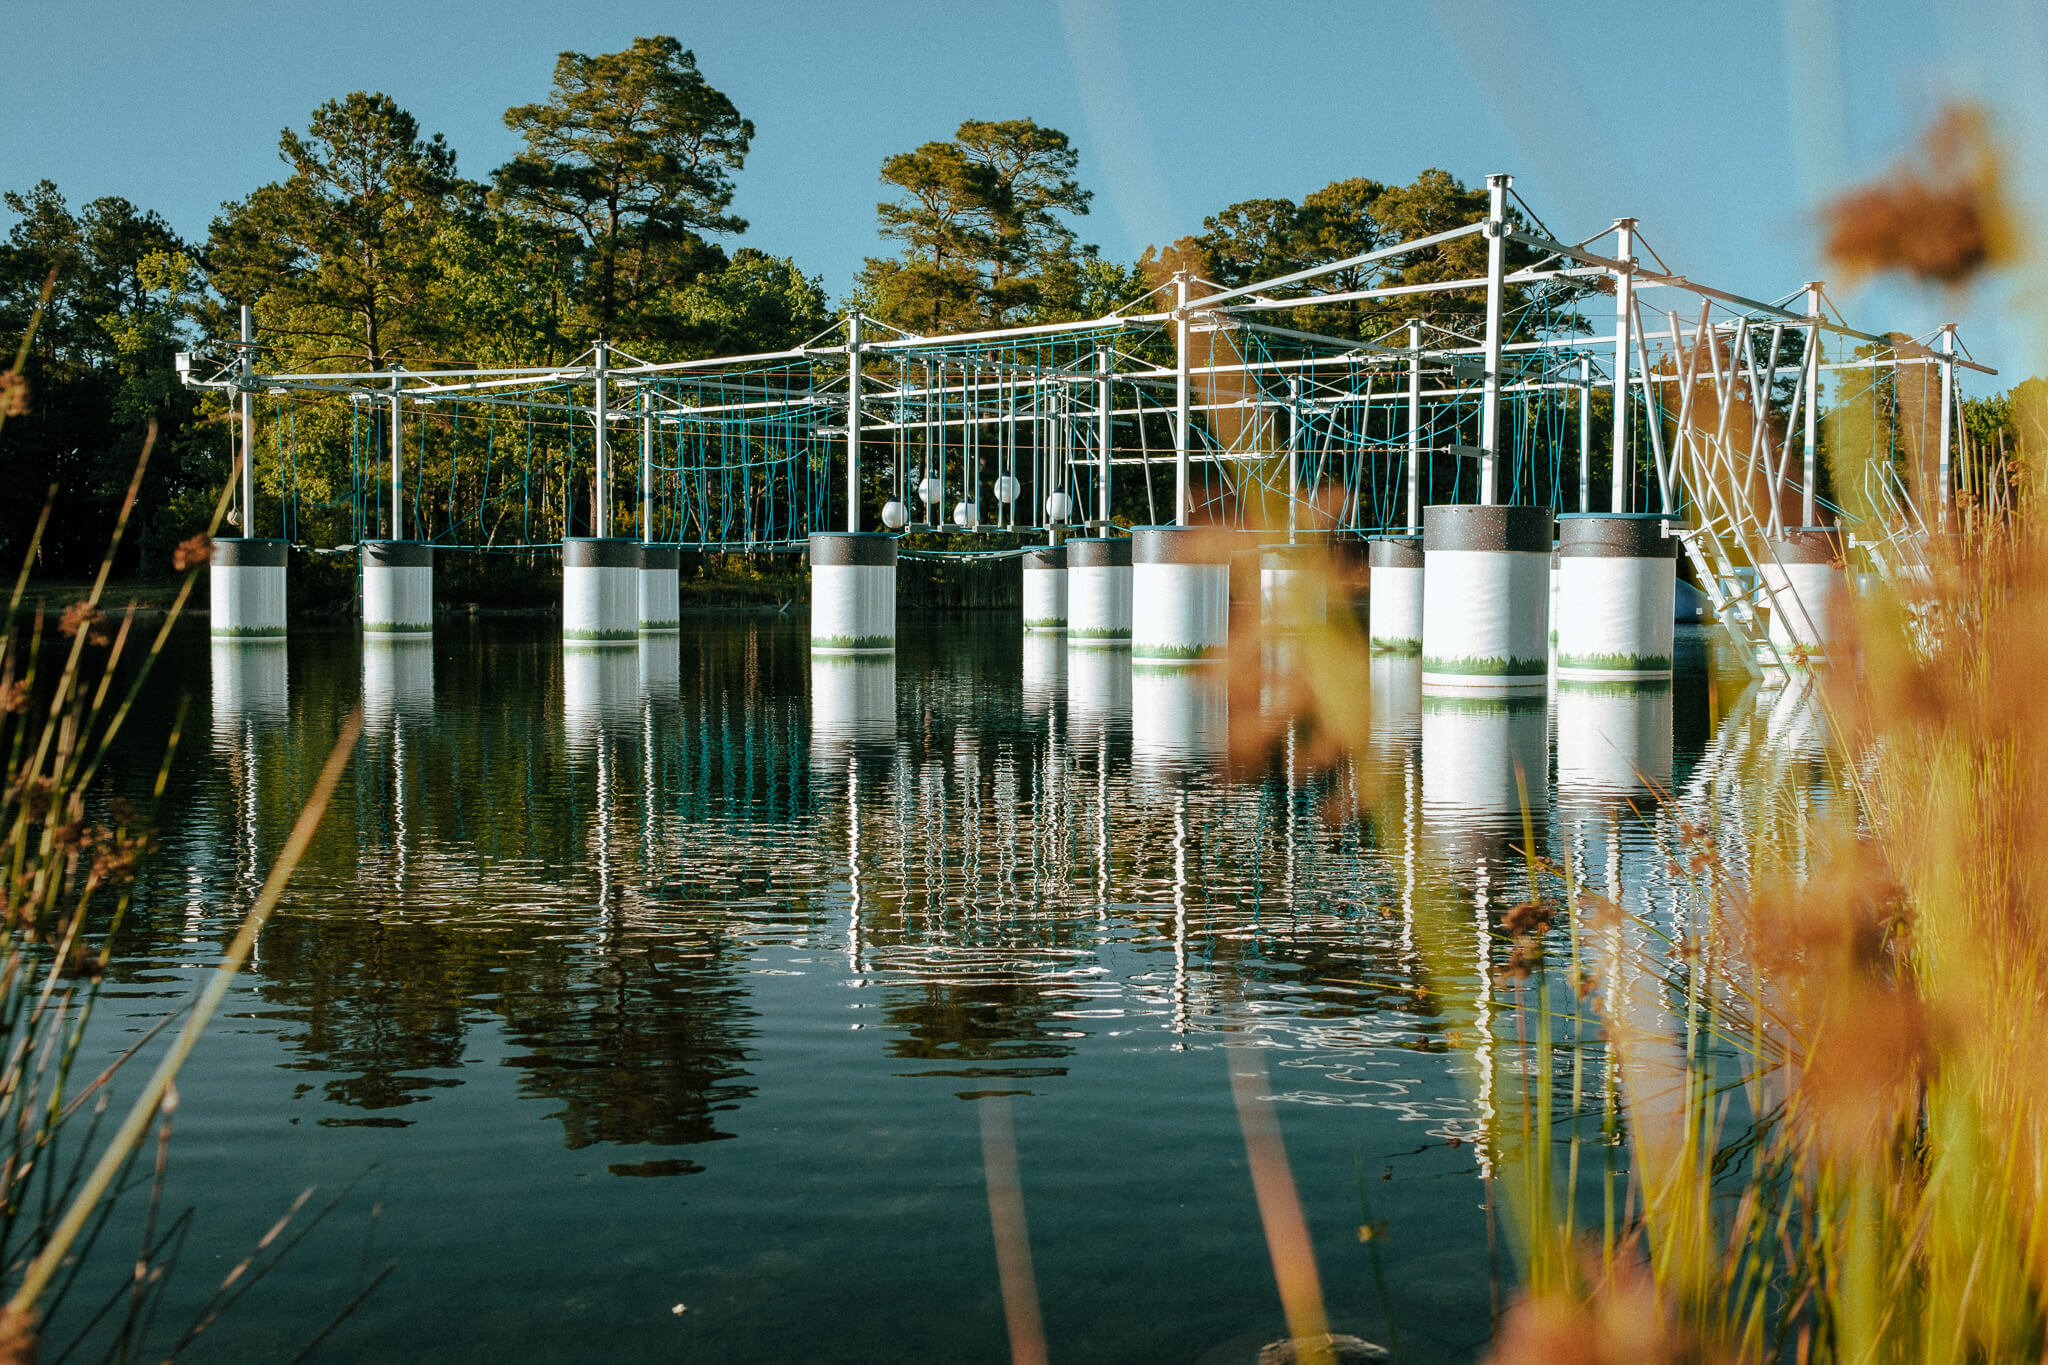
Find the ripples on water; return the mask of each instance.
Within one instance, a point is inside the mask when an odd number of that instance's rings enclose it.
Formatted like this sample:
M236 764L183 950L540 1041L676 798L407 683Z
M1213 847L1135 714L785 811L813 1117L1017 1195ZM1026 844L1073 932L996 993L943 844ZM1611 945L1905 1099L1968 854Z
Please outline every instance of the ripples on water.
M196 1297L306 1184L355 1188L338 1213L211 1334L222 1359L275 1352L304 1340L375 1263L400 1269L330 1344L334 1358L976 1360L1006 1355L973 1100L1012 1095L1039 1288L1056 1361L1250 1360L1236 1349L1282 1333L1221 1049L1261 1045L1338 1327L1385 1337L1360 1223L1374 1220L1403 1338L1414 1360L1467 1359L1488 1332L1490 1266L1480 1130L1486 1094L1424 985L1414 906L1418 877L1448 874L1466 897L1472 973L1487 980L1485 912L1514 901L1524 787L1540 840L1598 881L1661 862L1625 799L1646 778L1684 793L1710 780L1718 749L1700 639L1691 676L1655 693L1573 692L1512 706L1425 702L1413 660L1374 661L1370 769L1309 773L1290 757L1260 781L1217 779L1231 706L1220 671L1132 672L1128 655L951 619L911 626L895 659L809 659L801 629L774 623L709 626L626 648L565 650L544 625L453 626L426 644L303 631L287 646L217 645L183 634L151 699L162 721L183 688L208 720L177 760L130 965L110 983L104 1047L116 1048L176 1006L221 948L358 695L367 727L351 772L233 1004L184 1078L172 1195L201 1209L179 1281ZM1797 748L1812 719L1791 715L1773 741Z

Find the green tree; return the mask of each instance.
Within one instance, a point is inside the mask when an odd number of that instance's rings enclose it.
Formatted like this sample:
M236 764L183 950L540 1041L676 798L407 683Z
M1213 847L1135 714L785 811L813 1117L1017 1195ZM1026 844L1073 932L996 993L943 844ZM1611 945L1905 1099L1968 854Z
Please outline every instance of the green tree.
M877 204L880 234L902 245L899 258L869 258L857 278L860 299L888 322L929 332L1009 324L1045 303L1048 287L1094 252L1078 246L1068 218L1087 214L1092 195L1074 178L1079 156L1065 133L1026 120L963 121L952 141L936 141L884 160L880 179L897 190L897 199Z
M262 322L267 335L293 347L303 365L349 359L375 367L422 348L442 332L430 303L438 272L433 240L466 190L456 175L455 156L440 135L422 139L416 120L386 95L359 91L318 106L303 137L287 128L280 135L280 154L292 173L231 204L213 226L208 253L215 287L229 300L264 304Z
M671 37L637 38L627 51L593 56L572 52L559 54L549 101L508 109L505 123L525 140L525 150L495 173L494 203L572 237L578 247L576 324L593 336L631 338L662 334L664 318L647 304L725 263L723 253L702 235L744 233L746 222L728 212L734 191L732 175L742 169L755 129L728 97L703 79L693 54Z
M82 572L98 560L151 420L160 427L157 447L144 486L138 535L132 536L121 567L134 567L137 552L159 549L176 528L164 525L160 510L191 488L210 487L223 466L207 450L198 419L200 403L176 378L172 354L192 344L199 279L192 253L161 218L115 196L96 200L74 214L55 184L44 180L28 192L3 196L17 220L0 247L0 336L19 337L53 268L58 282L26 367L33 395L29 412L9 420L0 439L0 556L20 553L51 483L59 486L57 512L44 539L44 564L61 572Z

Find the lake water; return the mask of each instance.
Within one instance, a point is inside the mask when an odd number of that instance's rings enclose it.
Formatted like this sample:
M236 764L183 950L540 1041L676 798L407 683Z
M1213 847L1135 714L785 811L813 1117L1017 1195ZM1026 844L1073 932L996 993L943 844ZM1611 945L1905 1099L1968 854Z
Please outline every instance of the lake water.
M180 1087L167 1200L195 1210L160 1324L179 1324L305 1188L336 1208L202 1338L203 1359L289 1358L385 1264L397 1269L322 1346L322 1360L999 1361L1008 1357L977 1106L1009 1105L1045 1325L1054 1362L1244 1362L1284 1328L1228 1079L1234 1049L1260 1049L1336 1328L1401 1345L1412 1362L1471 1360L1513 1269L1487 1211L1486 1087L1454 1034L1475 1021L1427 992L1413 894L1425 873L1460 887L1472 979L1486 981L1485 916L1516 900L1517 759L1541 842L1599 872L1658 865L1655 834L1620 802L1636 771L1696 792L1716 757L1739 678L1710 684L1706 638L1692 633L1673 688L1563 695L1516 707L1424 706L1411 660L1372 666L1372 792L1354 764L1315 774L1297 755L1261 777L1229 782L1212 771L1233 703L1217 672L1132 677L1127 656L1020 639L1013 619L909 619L894 661L811 663L801 621L705 622L635 648L565 653L550 622L455 623L425 645L364 645L351 630L300 630L286 646L217 645L181 631L136 730L157 735L191 695L127 965L108 981L91 1066L186 1001L231 934L350 708L363 699L367 731L311 855ZM94 1252L116 1278L133 1251L134 1196ZM146 787L156 756L135 747L116 785ZM1354 816L1360 799L1406 817Z

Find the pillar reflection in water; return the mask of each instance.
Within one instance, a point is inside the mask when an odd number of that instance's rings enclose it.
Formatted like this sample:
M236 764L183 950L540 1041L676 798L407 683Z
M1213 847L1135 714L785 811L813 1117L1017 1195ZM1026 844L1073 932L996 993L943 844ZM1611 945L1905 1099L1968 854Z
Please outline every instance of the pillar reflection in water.
M365 746L388 760L391 786L390 825L394 883L402 886L409 871L412 851L411 799L414 793L410 770L418 747L418 732L431 718L434 702L434 641L429 635L365 635L362 647L362 698Z
M1538 836L1545 825L1548 795L1547 706L1543 697L1484 698L1424 696L1421 709L1422 811L1427 849L1450 870L1462 871L1488 864L1522 864L1524 801Z
M893 740L897 726L896 663L894 654L817 654L810 661L812 744L813 755L842 749L852 744Z
M1419 656L1381 653L1372 657L1369 666L1369 712L1371 749L1382 759L1393 760L1412 751L1420 741L1422 706L1422 662Z
M672 631L646 633L639 638L637 649L639 685L643 701L659 705L674 705L680 698L680 635Z
M1561 682L1557 692L1557 779L1560 801L1636 799L1639 806L1670 790L1673 759L1673 693L1669 684L1577 683Z
M289 718L287 683L287 647L283 638L215 638L211 645L212 728L215 752L233 766L238 880L252 887L262 875L260 833L264 804L261 788L264 776L260 759L265 739L284 735Z
M1022 639L1022 703L1026 721L1042 727L1067 690L1068 650L1064 634L1042 630L1027 630Z
M1178 667L1138 666L1131 673L1132 768L1173 775L1183 775L1218 765L1226 755L1228 739L1228 683L1226 671L1218 665L1200 664Z
M604 734L633 723L638 718L640 687L640 653L634 641L620 644L579 645L563 649L563 708L565 731L572 753L596 747Z
M1133 670L1128 651L1093 647L1070 650L1066 665L1068 731L1076 741L1104 741L1115 732L1130 725L1132 712Z

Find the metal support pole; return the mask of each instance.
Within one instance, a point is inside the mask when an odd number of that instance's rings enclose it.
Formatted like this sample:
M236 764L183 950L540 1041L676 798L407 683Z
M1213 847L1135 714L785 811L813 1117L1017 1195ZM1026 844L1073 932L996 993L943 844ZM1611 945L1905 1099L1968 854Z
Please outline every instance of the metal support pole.
M1290 544L1296 540L1299 528L1300 486L1299 459L1302 421L1299 404L1299 380L1291 376L1288 380L1288 428L1287 445L1288 531Z
M847 347L848 369L847 392L847 495L845 529L849 532L859 532L861 522L859 484L860 421L859 412L860 362L862 331L862 317L857 311L847 315Z
M610 533L610 507L609 448L607 427L608 351L607 343L601 340L594 343L594 392L593 409L595 433L594 441L595 479L592 514L592 535L607 538Z
M240 482L242 535L246 538L255 536L254 513L254 479L255 431L253 401L254 374L253 322L251 308L247 304L240 306L240 366L241 471Z
M1112 504L1111 491L1113 436L1112 356L1110 348L1104 346L1097 353L1098 383L1097 408L1098 463L1099 467L1098 512L1101 534L1107 534L1110 525Z
M1821 345L1822 281L1813 281L1807 285L1807 312L1813 323L1808 332L1804 382L1806 386L1804 442L1802 470L1802 526L1813 526L1816 518L1816 489L1818 470L1818 449L1819 369L1822 357Z
M1590 478L1591 422L1590 401L1592 393L1591 358L1582 356L1580 360L1579 407L1579 486L1578 509L1582 514L1590 511Z
M1943 358L1940 364L1941 395L1940 402L1938 529L1945 533L1949 527L1954 443L1954 383L1955 323L1943 325L1940 348Z
M1421 415L1421 326L1419 320L1410 319L1408 323L1409 367L1408 415L1407 530L1415 533L1420 527L1423 439Z
M651 391L643 387L641 394L642 405L641 438L641 470L640 475L641 509L640 528L642 543L653 543L653 466L654 444L653 395Z
M1175 440L1176 450L1175 525L1188 526L1191 516L1189 479L1191 430L1190 395L1190 329L1187 307L1189 291L1187 271L1177 271L1174 276L1177 353Z
M403 449L401 375L395 366L391 383L392 391L390 421L390 508L389 537L394 540L405 539L402 515L403 495L402 453Z
M1488 270L1485 303L1484 366L1480 420L1480 504L1489 506L1495 502L1498 461L1500 369L1502 357L1506 232L1506 195L1513 177L1503 174L1489 175Z
M1624 513L1630 510L1633 470L1629 459L1630 415L1629 408L1632 366L1634 301L1633 296L1634 241L1635 218L1616 220L1617 243L1616 256L1627 268L1615 275L1616 321L1613 385L1611 512Z

